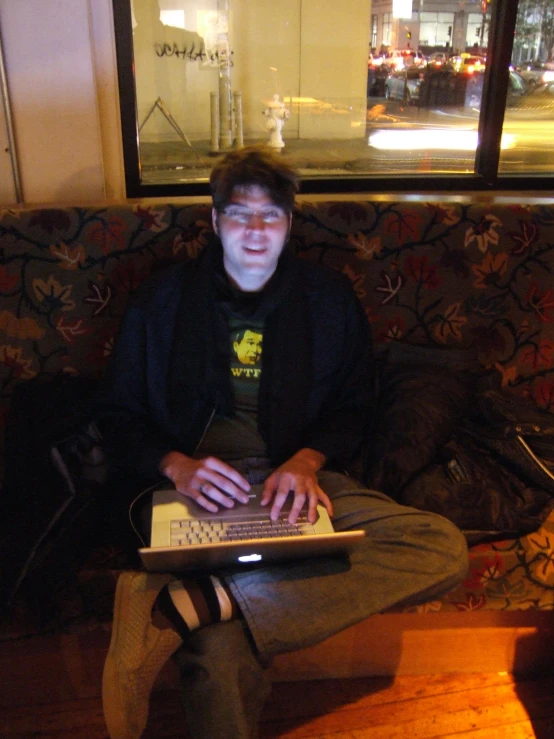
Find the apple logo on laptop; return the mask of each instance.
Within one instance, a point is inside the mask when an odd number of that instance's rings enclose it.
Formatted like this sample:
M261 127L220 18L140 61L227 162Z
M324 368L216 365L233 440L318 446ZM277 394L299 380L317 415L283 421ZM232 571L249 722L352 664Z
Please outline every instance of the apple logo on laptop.
M238 557L238 561L241 562L245 563L252 562L258 562L262 560L262 556L261 554L253 553L254 554L247 555L243 555Z

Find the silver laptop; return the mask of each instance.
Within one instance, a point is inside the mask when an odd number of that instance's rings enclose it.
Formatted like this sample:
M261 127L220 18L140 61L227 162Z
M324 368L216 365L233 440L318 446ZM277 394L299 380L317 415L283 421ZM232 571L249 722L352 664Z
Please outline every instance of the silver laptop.
M160 489L153 493L151 545L138 550L147 571L179 571L195 569L208 569L282 561L350 551L366 534L362 529L335 533L328 513L322 505L318 505L318 519L315 524L308 523L305 512L293 526L286 521L292 500L283 509L277 522L272 522L269 516L270 506L262 507L259 502L263 485L253 485L249 493L249 504L236 504L232 509L222 509L216 513L210 513L173 489Z

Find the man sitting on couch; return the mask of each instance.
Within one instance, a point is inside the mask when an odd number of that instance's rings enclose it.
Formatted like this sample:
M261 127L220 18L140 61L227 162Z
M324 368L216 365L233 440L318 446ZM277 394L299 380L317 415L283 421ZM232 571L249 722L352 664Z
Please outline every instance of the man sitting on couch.
M287 248L298 178L282 159L261 148L249 147L228 154L212 171L213 225L217 238L198 258L158 276L140 289L126 313L112 357L101 410L108 454L118 474L144 480L145 485L167 477L179 492L210 512L247 503L251 484L264 482L263 501L274 520L287 500L293 501L289 521L294 522L303 508L313 522L318 503L326 507L337 530L364 528L366 536L348 558L327 556L267 566L186 576L123 572L117 586L112 639L104 670L103 697L105 716L111 739L139 737L146 725L150 690L163 664L172 654L180 670L189 735L197 739L252 738L270 686L265 669L273 655L312 645L367 617L397 604L436 599L459 583L467 569L466 541L454 525L438 515L400 506L382 493L369 490L342 472L361 446L371 408L372 363L369 325L347 277L296 258Z

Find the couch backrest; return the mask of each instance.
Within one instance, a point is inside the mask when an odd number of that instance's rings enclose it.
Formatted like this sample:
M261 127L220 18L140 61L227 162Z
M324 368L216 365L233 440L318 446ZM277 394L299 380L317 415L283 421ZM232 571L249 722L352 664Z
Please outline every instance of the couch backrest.
M554 411L554 206L528 206L419 202L376 201L301 202L295 216L290 243L299 256L346 272L363 302L377 343L397 342L476 349L482 364L500 369L506 385L531 396L541 406ZM192 257L202 248L211 229L208 204L165 204L8 211L0 212L0 414L4 413L14 384L40 374L64 371L101 376L128 297L148 275L170 263Z

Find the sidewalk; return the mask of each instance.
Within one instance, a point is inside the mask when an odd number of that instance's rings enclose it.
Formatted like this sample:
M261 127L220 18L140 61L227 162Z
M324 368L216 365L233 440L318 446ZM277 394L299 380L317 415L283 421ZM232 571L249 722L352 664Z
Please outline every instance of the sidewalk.
M285 147L279 151L303 175L339 176L372 171L372 160L365 132L355 139L285 139ZM185 141L173 141L157 143L140 143L143 184L153 184L186 181L206 181L217 159L225 154L225 150L214 154L210 153L210 141L191 141L191 147ZM245 144L263 144L267 139L247 140Z

